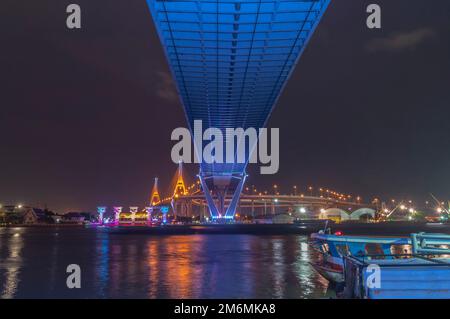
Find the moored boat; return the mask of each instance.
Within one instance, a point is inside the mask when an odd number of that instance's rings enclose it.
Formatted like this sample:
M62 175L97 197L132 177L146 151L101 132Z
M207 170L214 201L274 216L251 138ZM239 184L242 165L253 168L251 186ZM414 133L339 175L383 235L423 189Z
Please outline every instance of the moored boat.
M340 234L326 234L322 232L311 235L311 245L320 252L322 256L321 261L311 264L317 272L332 283L337 284L344 288L343 296L350 298L367 298L372 299L383 298L450 298L450 236L443 234L429 234L425 233L411 234L411 238L401 237L344 236Z
M379 299L450 299L450 236L443 234L434 234L420 233L411 235L412 252L406 255L400 254L389 256L369 255L360 257L348 256L344 258L345 280L343 297L350 298Z
M351 236L344 236L340 233L332 234L327 234L320 232L311 235L311 246L320 252L322 258L318 262L312 263L313 268L321 275L329 281L338 284L344 282L344 258L347 256L362 256L372 254L390 255L401 250L402 254L411 250L411 242L410 238L394 237Z

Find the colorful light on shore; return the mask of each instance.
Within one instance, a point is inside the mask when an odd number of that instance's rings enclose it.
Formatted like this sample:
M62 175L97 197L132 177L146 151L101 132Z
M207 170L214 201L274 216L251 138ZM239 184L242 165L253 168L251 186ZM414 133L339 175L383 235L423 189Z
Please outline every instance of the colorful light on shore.
M136 214L138 211L139 207L133 206L131 207L129 207L131 215L131 218L133 223L135 222Z
M151 216L153 208L152 210L152 207L145 207L145 210L147 214L147 221L150 222L151 222L152 216Z
M120 216L121 212L122 214L123 207L115 207L113 208L114 212L114 222L119 222Z
M163 224L167 223L167 214L169 211L169 206L161 206L160 210L163 215L163 221L162 219Z
M98 208L97 206L98 217L99 223L103 224L104 213L105 215L107 208L108 207L103 206L99 206Z
M213 215L212 219L215 220L226 219L224 220L231 219L229 220L233 219L233 216L229 216L223 215L225 216L219 215L218 217L214 217Z

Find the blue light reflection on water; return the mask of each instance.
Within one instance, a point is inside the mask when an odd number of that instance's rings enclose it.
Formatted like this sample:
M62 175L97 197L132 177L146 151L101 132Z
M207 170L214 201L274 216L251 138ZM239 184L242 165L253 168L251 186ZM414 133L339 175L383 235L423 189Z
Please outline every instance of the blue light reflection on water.
M327 290L327 282L313 271L309 263L318 256L307 244L307 237L300 235L270 236L240 235L187 235L151 236L140 234L112 234L104 229L62 228L1 228L0 233L0 298L187 298L323 298ZM67 289L66 284L66 267L70 264L78 264L81 268L82 289Z

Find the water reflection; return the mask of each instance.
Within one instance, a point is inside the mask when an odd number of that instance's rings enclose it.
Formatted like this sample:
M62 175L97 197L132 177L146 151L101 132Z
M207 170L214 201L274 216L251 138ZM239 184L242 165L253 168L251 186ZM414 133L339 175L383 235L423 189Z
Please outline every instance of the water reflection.
M285 271L284 267L286 261L283 259L285 258L284 253L284 243L283 239L276 238L271 242L272 246L273 260L274 260L273 265L274 265L273 270L274 284L273 282L274 294L275 298L282 298L284 294L283 292L284 284L283 282L285 277Z
M2 246L0 246L2 253L1 263L0 265L2 273L2 288L0 296L5 299L13 298L18 288L20 280L19 276L22 259L21 251L22 251L24 244L22 236L22 229L18 228L14 228L1 234L2 238ZM6 253L6 257L4 257L4 252Z
M321 295L325 296L328 286L328 281L322 277L317 275L317 274L311 266L311 264L317 256L315 251L307 244L304 237L297 237L297 244L300 248L298 255L294 264L295 269L295 273L300 286L303 288L299 297L303 298L307 298L315 294L321 296Z
M146 258L148 266L149 272L149 276L148 285L149 289L147 290L149 298L157 298L158 296L156 287L158 287L158 280L160 277L160 271L158 253L158 245L157 241L153 240L149 240L147 247L147 258Z
M109 281L110 264L109 253L110 248L109 241L109 237L106 233L98 232L97 235L96 245L95 249L97 258L95 267L97 270L98 290L101 297L108 297L107 290L107 285Z
M225 235L148 236L141 234L116 234L104 229L43 229L21 228L17 229L0 229L0 273L2 298L20 297L98 298L319 298L326 296L327 282L312 269L310 262L317 258L316 253L307 245L307 236L288 235L282 236ZM67 264L78 263L82 270L82 289L69 290L65 285Z

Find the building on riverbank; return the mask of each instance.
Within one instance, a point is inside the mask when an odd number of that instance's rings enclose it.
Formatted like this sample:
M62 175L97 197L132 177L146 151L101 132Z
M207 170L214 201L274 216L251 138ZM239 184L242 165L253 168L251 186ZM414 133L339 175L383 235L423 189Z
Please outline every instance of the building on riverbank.
M38 208L31 207L27 206L17 205L7 205L0 208L0 224L25 224L29 225L30 224L47 223L50 221L49 214L51 212Z
M81 224L94 221L96 218L95 214L88 212L69 212L65 214L59 214L47 209L38 208L20 205L7 205L3 206L0 206L0 225L36 225L59 224Z

